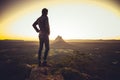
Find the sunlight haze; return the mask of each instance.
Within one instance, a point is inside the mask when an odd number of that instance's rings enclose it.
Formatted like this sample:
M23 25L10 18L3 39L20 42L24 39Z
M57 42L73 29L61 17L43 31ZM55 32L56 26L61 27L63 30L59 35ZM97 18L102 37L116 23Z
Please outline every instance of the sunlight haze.
M16 5L19 3L15 3L17 4L13 6L13 5L7 10L2 10L5 12L0 15L2 16L0 24L1 29L0 30L0 39L13 39L32 40L37 40L38 36L38 33L36 33L32 26L33 22L40 16L41 16L41 9L45 7L48 8L48 13L50 28L51 30L50 39L54 39L59 35L63 37L65 39L120 39L120 12L116 6L112 5L105 0L107 2L102 2L99 0L98 1L92 0L91 1L87 0L83 1L84 0L76 0L72 1L64 0L66 1L60 0L56 1L52 0L52 1L47 0L43 1L44 0L37 2L39 1L30 1L32 2ZM9 15L8 13L9 10Z

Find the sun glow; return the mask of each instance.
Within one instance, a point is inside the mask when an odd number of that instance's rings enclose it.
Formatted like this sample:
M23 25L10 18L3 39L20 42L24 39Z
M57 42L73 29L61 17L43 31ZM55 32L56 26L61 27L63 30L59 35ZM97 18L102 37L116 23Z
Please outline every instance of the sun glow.
M15 7L11 10L7 11L10 13L5 17L4 17L0 24L2 27L0 31L0 39L14 39L33 40L37 40L37 38L38 34L35 31L32 26L33 22L41 15L41 9L45 7L47 7L49 11L49 13L48 15L50 24L51 32L50 39L54 39L57 35L59 35L63 36L64 39L94 39L105 38L109 37L120 36L120 27L119 29L120 23L120 11L119 11L115 8L113 8L114 4L111 8L111 3L98 1L93 0L93 1L84 0L79 1L81 0L72 1L72 0L68 2L68 0L64 1L60 0L61 1L44 1L40 3L36 2L32 2L28 4L27 3L22 5L22 7L18 5L14 5L18 7L17 8ZM33 6L28 6L28 5L32 5ZM108 30L109 28L109 32Z

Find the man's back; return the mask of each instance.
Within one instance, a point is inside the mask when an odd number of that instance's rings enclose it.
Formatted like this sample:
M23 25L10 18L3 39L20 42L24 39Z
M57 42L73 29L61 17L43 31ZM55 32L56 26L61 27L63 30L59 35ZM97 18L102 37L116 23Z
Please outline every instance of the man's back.
M38 23L40 30L40 34L45 34L49 35L50 31L49 28L49 24L48 17L46 16L42 16L38 18Z

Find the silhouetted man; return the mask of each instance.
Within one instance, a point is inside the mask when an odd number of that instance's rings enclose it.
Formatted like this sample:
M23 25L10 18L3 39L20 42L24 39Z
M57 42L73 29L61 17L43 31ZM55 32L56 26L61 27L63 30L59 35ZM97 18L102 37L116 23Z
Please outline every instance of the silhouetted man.
M47 15L48 13L48 9L44 8L42 10L42 14L33 24L33 26L37 33L38 31L39 35L39 45L38 58L38 64L40 67L41 63L41 55L43 47L44 44L45 46L45 50L44 54L43 61L42 65L45 66L47 65L47 58L49 50L49 36L50 32L49 23ZM38 28L37 26L38 24Z

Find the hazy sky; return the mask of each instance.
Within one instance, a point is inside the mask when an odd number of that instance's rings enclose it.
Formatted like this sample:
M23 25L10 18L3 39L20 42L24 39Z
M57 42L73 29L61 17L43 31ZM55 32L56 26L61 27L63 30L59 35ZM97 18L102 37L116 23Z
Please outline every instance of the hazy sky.
M48 8L49 12L49 14L48 14L51 30L50 40L51 39L53 39L59 35L63 36L63 38L68 39L120 39L120 19L119 0L74 0L50 0L52 1L46 0L0 0L0 28L1 26L0 33L0 39L19 39L32 40L36 40L38 35L34 30L32 27L32 23L41 15L41 9L45 7Z

